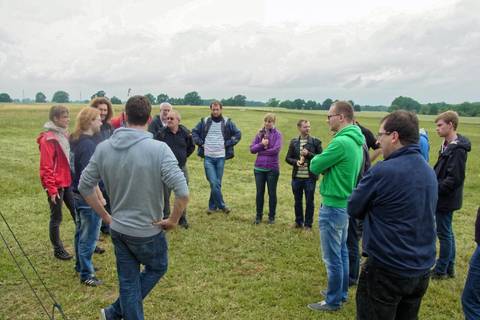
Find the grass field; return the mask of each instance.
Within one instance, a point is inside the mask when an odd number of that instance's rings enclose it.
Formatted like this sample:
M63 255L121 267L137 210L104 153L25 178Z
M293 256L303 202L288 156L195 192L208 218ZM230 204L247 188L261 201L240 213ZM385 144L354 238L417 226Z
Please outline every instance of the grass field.
M296 123L299 118L308 118L311 122L313 135L318 136L326 147L331 138L325 120L325 113L278 110L278 127L285 137L281 154L281 172L278 188L277 224L252 226L255 213L255 187L253 173L254 156L249 153L248 147L256 132L260 128L265 110L242 108L225 108L224 114L234 120L242 132L242 139L236 148L236 157L226 163L223 187L224 198L233 211L228 217L221 213L206 216L209 188L204 175L203 163L194 153L189 160L191 199L188 210L190 229L173 231L168 234L170 249L169 271L144 302L146 319L355 319L355 288L350 290L350 301L337 313L319 314L307 309L306 304L320 300L320 290L326 287L326 271L320 258L318 227L311 233L290 229L294 219L291 185L291 167L284 162L289 140L297 135ZM94 255L94 262L100 269L97 275L106 283L97 289L81 285L74 271L74 261L63 262L54 258L48 236L49 209L38 175L38 147L35 140L48 116L49 105L0 105L0 210L6 217L24 248L48 286L62 305L68 319L97 319L99 309L111 303L117 295L117 279L111 241L107 238L100 244L108 250L104 255ZM468 159L463 208L454 214L454 226L457 244L457 278L440 282L431 282L420 311L420 319L463 319L460 298L465 280L469 259L474 249L474 222L480 188L480 118L462 118L458 131L471 139L473 149ZM0 319L47 319L4 246L0 241ZM207 107L178 107L184 125L190 128L209 113ZM421 126L429 130L431 145L431 165L435 161L440 139L435 135L433 117L421 117ZM60 232L68 249L73 253L74 224L67 213ZM358 120L376 134L382 113L358 113ZM20 251L15 245L4 224L0 221L0 230L16 255L20 257ZM51 307L47 294L41 290L38 281L33 281L41 299ZM71 125L81 106L71 105ZM319 195L317 186L315 221L318 216ZM22 266L27 266L26 259L19 258ZM27 269L27 274L33 279L33 273Z

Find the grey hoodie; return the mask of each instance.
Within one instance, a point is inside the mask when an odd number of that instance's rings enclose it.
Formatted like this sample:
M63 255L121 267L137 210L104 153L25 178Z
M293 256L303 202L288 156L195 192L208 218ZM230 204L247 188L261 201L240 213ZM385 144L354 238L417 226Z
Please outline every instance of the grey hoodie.
M110 198L112 213L112 219L111 228L116 231L130 236L141 237L148 237L159 233L161 229L151 223L162 219L164 202L163 193L163 183L173 190L177 197L187 196L189 192L184 175L178 166L177 161L173 153L165 143L154 140L151 133L129 128L118 128L114 133L111 138L99 144L88 165L82 173L78 189L83 196L90 195L99 181L103 180L107 192Z

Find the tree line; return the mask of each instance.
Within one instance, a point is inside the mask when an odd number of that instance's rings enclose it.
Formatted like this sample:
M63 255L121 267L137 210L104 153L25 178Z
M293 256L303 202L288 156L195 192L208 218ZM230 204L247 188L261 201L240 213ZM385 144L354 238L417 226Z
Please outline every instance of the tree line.
M447 110L453 110L458 112L460 116L470 116L468 117L480 116L480 102L464 102L460 104L449 104L444 102L430 103L422 104L413 98L404 96L399 96L394 99L389 106L377 105L375 106L355 104L353 100L349 100L356 112L363 111L380 111L391 112L398 109L403 109L415 112L419 114L434 115L438 114ZM224 106L265 106L273 108L280 107L280 108L304 110L328 110L335 100L328 98L321 102L313 100L296 99L292 100L280 100L276 98L270 98L267 102L248 100L245 95L240 94L227 98L219 99ZM155 96L151 93L144 94L150 101L152 105L168 102L173 105L210 105L212 101L218 99L203 99L196 90L185 94L184 97L171 97L165 93L161 93ZM21 101L18 99L12 99L8 93L0 93L0 102L47 103L47 96L41 92L37 92L34 100L28 98ZM88 104L89 100L77 101L71 101L69 94L65 91L59 90L54 93L50 102L58 103L79 102ZM106 97L106 91L100 90L91 95L91 99L98 97ZM111 96L110 101L114 104L122 104L122 100L115 96Z

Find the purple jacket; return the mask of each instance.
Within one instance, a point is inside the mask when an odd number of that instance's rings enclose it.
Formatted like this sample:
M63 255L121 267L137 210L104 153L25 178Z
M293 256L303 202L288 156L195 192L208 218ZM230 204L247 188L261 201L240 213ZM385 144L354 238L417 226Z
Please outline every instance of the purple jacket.
M282 136L280 132L275 128L268 130L264 128L255 136L250 146L250 150L252 154L257 153L257 158L255 162L255 167L263 168L268 169L279 170L279 155L282 145ZM269 143L266 149L261 142L264 137L269 138Z

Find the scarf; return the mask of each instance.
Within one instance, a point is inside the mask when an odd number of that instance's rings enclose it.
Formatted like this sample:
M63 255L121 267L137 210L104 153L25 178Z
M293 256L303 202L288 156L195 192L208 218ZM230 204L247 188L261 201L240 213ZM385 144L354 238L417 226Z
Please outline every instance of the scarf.
M68 138L68 130L57 126L51 121L49 121L45 123L44 128L46 131L52 131L55 135L66 157L68 162L70 162L70 146Z

